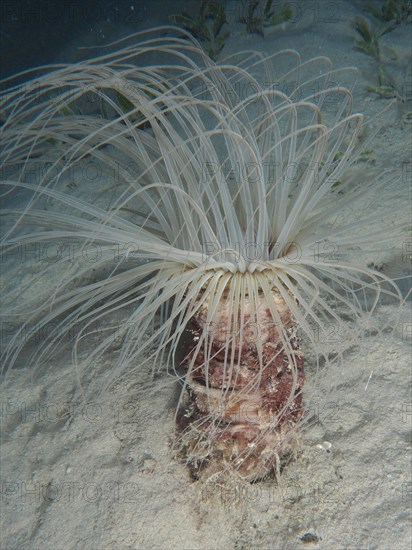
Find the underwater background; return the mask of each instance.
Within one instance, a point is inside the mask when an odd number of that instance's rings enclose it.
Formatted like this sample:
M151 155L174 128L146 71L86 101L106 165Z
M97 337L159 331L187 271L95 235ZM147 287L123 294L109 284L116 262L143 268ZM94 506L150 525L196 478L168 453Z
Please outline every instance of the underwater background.
M31 368L28 363L12 371L2 389L2 513L1 540L4 548L35 549L236 549L408 549L412 541L410 523L412 502L411 447L412 406L410 378L412 324L410 306L406 306L392 335L371 332L361 349L349 351L344 371L324 373L307 384L308 424L305 429L302 455L285 469L278 484L274 479L246 486L237 482L227 487L205 486L192 482L183 464L174 459L170 447L178 388L165 376L149 384L146 372L102 401L97 397L82 404L76 397L75 383L69 345L46 375L33 376L30 386L23 382ZM326 0L274 2L276 8L290 7L292 15L270 26L257 23L247 31L242 0L225 1L228 35L216 60L241 50L254 49L270 53L287 48L297 49L305 60L321 54L331 58L334 67L356 66L360 75L353 91L355 110L365 113L367 119L380 114L389 101L395 100L394 107L378 119L383 128L364 162L356 166L359 176L389 168L402 176L395 192L380 191L371 202L355 206L354 217L363 210L396 210L411 200L412 166L412 38L410 16L395 22L392 29L379 37L380 61L356 44L364 39L354 26L355 17L364 17L374 31L389 22L378 18L388 1L330 1ZM197 0L167 1L91 1L3 0L1 4L1 79L25 69L46 64L75 62L102 53L100 46L146 28L170 23L169 17L187 12L196 20L202 3ZM410 232L390 250L372 250L365 260L397 280L404 296L410 291L411 247ZM377 325L397 316L392 304L382 304L376 316ZM137 397L135 402L122 401L121 395L133 387ZM22 266L21 279L31 275L31 265ZM257 19L262 16L262 0L253 15ZM408 7L411 2L394 2L395 6ZM102 369L110 369L110 355Z

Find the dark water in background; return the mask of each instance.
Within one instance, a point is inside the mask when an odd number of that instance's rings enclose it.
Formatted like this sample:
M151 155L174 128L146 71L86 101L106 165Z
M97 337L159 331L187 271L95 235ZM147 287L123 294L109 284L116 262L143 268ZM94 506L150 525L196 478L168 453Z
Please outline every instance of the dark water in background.
M144 27L168 23L168 14L180 13L186 8L197 10L202 0L186 0L185 2L172 0L28 0L0 0L0 79L25 69L51 63L78 61L77 46L96 46L112 41L137 31Z

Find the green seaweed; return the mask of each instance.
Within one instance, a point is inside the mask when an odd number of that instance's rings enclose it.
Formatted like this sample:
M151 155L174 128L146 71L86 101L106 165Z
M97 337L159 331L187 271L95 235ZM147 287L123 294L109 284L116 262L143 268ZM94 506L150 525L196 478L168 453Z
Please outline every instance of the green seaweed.
M140 111L136 111L133 102L128 99L124 94L117 90L115 92L115 101L118 107L119 112L123 113L123 115L131 114L127 117L130 122L135 123L139 123L144 120L144 116ZM106 108L106 104L103 100L100 105L102 117L108 119L110 118Z
M199 13L196 18L190 16L188 13L184 12L180 15L172 15L168 18L171 22L182 27L190 32L195 38L199 39L203 48L212 59L216 59L223 48L225 42L230 35L230 31L222 31L223 27L227 23L224 6L220 2L212 0L203 0L201 4Z
M59 113L64 116L70 116L73 114L73 110L66 105L61 105L63 106L59 109Z
M368 85L367 90L371 92L373 92L386 99L396 98L398 99L402 99L396 89L390 86L382 86Z
M134 106L132 102L124 95L120 92L116 90L116 98L124 114L126 114L134 109Z
M121 90L114 90L111 99L114 102L109 104L103 97L100 97L100 114L102 118L109 120L118 115L125 115L123 118L138 126L145 121L145 117L141 111L137 109L137 105L131 100ZM167 86L167 82L160 82L157 84L149 84L141 87L140 90L144 95L151 99L155 98L158 94L155 93L157 92L161 94Z
M379 38L393 29L396 24L394 21L390 21L376 29L373 29L370 23L363 16L357 16L352 23L355 29L362 38L355 41L355 48L363 52L364 53L373 57L379 61L381 57L381 50L379 42Z
M255 33L264 36L263 27L263 20L262 16L258 15L256 11L259 4L259 0L248 0L247 2L243 2L243 12L239 20L246 25L246 33Z
M378 85L369 85L367 88L368 91L378 94L380 97L388 99L394 98L398 99L403 100L403 99L396 88L396 85L392 79L388 75L383 66L379 63L378 72Z
M394 98L403 100L397 89L396 84L386 71L382 59L382 49L379 42L380 37L392 30L396 24L396 20L391 20L375 29L368 20L361 16L357 16L351 24L359 34L361 38L355 41L355 48L376 59L377 80L377 84L371 84L367 86L367 91L375 93L383 98L389 99ZM394 60L391 56L389 59Z
M342 151L337 151L335 155L333 160L335 161L339 160L344 156L344 152Z
M49 144L54 146L59 144L59 143L55 138L49 137L51 138L46 138L46 142Z
M385 0L378 10L374 5L366 4L364 8L364 11L370 14L383 23L393 21L396 25L405 22L411 22L412 18L412 5L410 1L396 0Z
M264 27L272 26L282 23L291 19L294 13L291 5L287 3L280 6L278 3L273 6L273 0L264 0L263 5L260 0L243 0L242 5L243 7L242 14L239 20L246 25L246 32L258 34L264 37Z
M406 124L412 124L412 111L408 111L410 112L405 113L403 118L403 122Z
M264 26L269 26L278 24L292 19L294 13L292 8L290 4L285 4L280 8L278 13L276 13L276 9L272 8L273 0L266 0L265 3L263 12L264 14L264 20L263 22Z

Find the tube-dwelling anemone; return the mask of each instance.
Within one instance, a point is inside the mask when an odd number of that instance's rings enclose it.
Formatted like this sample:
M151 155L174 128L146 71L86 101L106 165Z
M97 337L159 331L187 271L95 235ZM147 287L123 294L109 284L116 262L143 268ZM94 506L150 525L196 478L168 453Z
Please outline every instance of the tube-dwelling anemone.
M334 83L347 76L353 81L355 70L334 70L325 56L303 62L297 52L289 50L271 55L246 51L215 65L190 35L173 27L146 31L113 44L103 56L74 64L41 68L18 75L22 85L11 79L2 84L2 151L4 200L11 204L3 213L10 222L2 242L7 252L26 245L72 246L72 252L42 270L39 276L56 280L36 287L36 298L21 305L21 313L29 311L3 353L4 370L11 368L25 345L21 334L34 323L40 329L54 323L55 333L35 347L31 360L40 368L73 326L78 327L72 355L81 381L84 368L106 354L119 334L124 338L117 361L101 388L127 377L149 360L155 370L165 368L180 378L183 388L177 408L177 445L197 479L232 470L246 480L258 480L279 469L283 461L297 450L303 412L304 356L309 353L317 365L342 362L343 344L332 355L318 334L333 325L344 343L355 341L357 322L372 317L382 293L399 300L399 289L386 276L362 265L362 246L391 239L399 228L387 217L351 218L344 214L370 191L390 183L388 175L357 181L349 170L369 142L361 144L362 114L353 113L351 91ZM97 321L105 326L102 336L82 360L79 355L80 346ZM92 265L79 262L91 245L98 252ZM23 289L12 281L9 292L12 308ZM122 308L125 312L121 327L114 327L109 317ZM100 176L86 186L87 173Z

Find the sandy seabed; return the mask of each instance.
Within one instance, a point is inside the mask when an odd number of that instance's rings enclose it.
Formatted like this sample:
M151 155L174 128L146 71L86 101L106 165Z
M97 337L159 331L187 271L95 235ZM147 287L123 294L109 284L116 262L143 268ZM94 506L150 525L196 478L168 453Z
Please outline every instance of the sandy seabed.
M10 372L2 390L2 515L1 538L3 549L40 550L142 549L167 550L223 549L244 550L253 548L279 550L307 548L334 549L409 549L411 544L411 517L412 495L411 450L412 401L410 391L411 339L411 310L409 302L393 332L370 332L362 341L362 349L349 351L342 371L315 374L307 357L307 425L303 431L302 453L286 467L280 479L251 484L234 481L227 485L191 481L187 468L176 459L170 447L179 388L166 374L150 383L149 366L136 378L113 388L105 398L93 397L93 377L85 400L81 399L72 365L69 343L46 373L32 373L27 363ZM336 67L353 65L361 71L354 93L355 109L374 116L388 103L365 90L373 77L373 60L352 48L355 36L350 22L361 13L361 2L313 2L320 10L316 18L307 3L294 2L302 10L298 21L268 33L264 38L246 34L242 24L231 22L233 32L221 54L229 54L242 49L257 49L270 52L292 47L302 53L305 60L317 55L328 55ZM412 110L401 103L384 117L384 130L373 145L374 167L392 168L396 173L411 162L411 126L402 122L405 110ZM381 39L385 46L396 54L390 65L396 82L412 82L407 68L411 58L410 25L402 25ZM364 260L375 262L390 276L404 278L411 272L406 241ZM361 208L397 208L411 197L409 172L395 191L379 193L374 204L357 205ZM394 305L382 304L376 312L376 326L396 317ZM102 377L108 374L118 351L115 346L98 367ZM146 22L154 25L165 21L152 14ZM182 3L168 4L171 13L178 13ZM32 267L26 262L22 277L30 277ZM407 292L407 281L401 278L400 285Z

